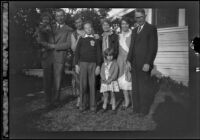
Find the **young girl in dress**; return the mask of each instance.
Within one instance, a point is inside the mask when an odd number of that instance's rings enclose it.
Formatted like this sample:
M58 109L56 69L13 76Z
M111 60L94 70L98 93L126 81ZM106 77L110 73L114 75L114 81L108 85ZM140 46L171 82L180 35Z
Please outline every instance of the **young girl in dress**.
M107 110L107 106L108 102L109 92L111 95L111 101L113 114L114 112L115 114L116 106L115 92L119 92L119 86L117 81L118 75L118 70L119 70L117 62L114 58L114 52L113 48L107 48L104 52L104 63L102 64L101 71L100 76L101 74L101 84L100 93L103 93L103 99L104 97L103 106L103 113Z

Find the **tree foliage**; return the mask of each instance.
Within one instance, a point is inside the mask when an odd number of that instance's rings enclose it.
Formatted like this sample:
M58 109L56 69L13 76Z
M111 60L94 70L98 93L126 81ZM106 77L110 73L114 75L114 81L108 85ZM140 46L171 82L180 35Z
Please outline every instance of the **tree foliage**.
M34 34L35 30L39 23L41 13L46 12L48 12L53 15L53 19L55 16L55 8L21 8L11 7L9 12L10 34L9 33L10 39L11 52L13 59L12 58L13 62L14 63L20 66L27 64L31 67L32 67L32 63L36 63L34 61L40 61L37 47L36 43L36 39L34 38ZM74 24L74 17L78 15L81 15L85 20L89 20L93 23L95 32L97 33L101 33L102 32L101 25L101 19L106 17L108 12L112 9L110 8L68 8L66 11L66 24L75 29ZM40 63L41 62L37 62L39 66ZM23 54L22 53L22 52L27 52Z
M55 8L12 8L10 14L10 19L11 27L14 27L13 30L18 29L22 31L26 37L28 37L32 38L33 35L36 27L37 27L40 19L40 14L44 12L48 12L53 15L54 18L55 14ZM84 20L89 20L93 23L94 27L94 30L98 33L102 32L101 27L101 22L100 24L101 19L106 17L108 12L112 9L110 8L86 8L82 8L81 10L77 8L68 8L68 12L66 14L66 24L73 28L74 28L74 17L78 15L80 15L82 16Z

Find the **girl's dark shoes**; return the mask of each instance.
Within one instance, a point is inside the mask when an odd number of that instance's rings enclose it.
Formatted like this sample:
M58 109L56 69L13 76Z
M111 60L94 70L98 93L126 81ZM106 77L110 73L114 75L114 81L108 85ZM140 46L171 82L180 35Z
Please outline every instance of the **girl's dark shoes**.
M122 106L121 110L123 110L127 111L128 107L124 106Z
M102 109L100 113L102 113L102 114L107 112L107 109Z

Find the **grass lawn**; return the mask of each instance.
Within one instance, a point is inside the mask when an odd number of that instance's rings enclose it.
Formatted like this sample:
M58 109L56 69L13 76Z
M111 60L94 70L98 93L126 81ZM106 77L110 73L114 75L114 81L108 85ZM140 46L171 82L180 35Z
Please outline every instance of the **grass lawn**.
M118 105L117 110L117 114L112 114L111 110L103 114L102 115L99 111L95 114L90 112L80 113L78 109L75 109L76 103L76 97L72 95L72 89L68 88L63 88L61 95L62 101L59 107L51 109L45 108L45 94L42 92L35 91L32 96L26 96L29 94L25 94L20 98L16 98L12 99L12 103L10 105L10 130L10 134L12 134L12 137L16 137L20 133L25 135L29 132L52 132L75 131L152 131L160 129L165 131L172 130L181 130L185 128L185 122L190 120L187 120L187 112L178 104L173 102L170 98L160 105L157 110L153 118L147 117L141 118L136 114L132 113L132 109L130 108L126 111L120 109L122 102L123 97L122 93L116 94L117 102ZM98 109L100 109L103 103L99 102ZM102 95L98 92L99 101ZM169 84L172 88L173 86ZM182 90L182 88L177 87ZM178 90L174 89L170 89L173 90Z
M103 114L99 112L94 114L89 111L83 114L79 112L79 110L75 108L76 102L76 98L71 94L71 89L67 89L62 91L62 102L60 106L51 110L47 110L45 107L45 102L44 97L45 97L43 93L38 93L34 95L36 96L30 97L25 98L22 106L22 101L15 101L16 105L15 104L16 109L11 113L14 113L9 116L13 116L13 127L19 127L19 129L12 129L19 131L24 131L24 128L20 125L25 125L24 127L28 130L33 131L31 130L48 131L108 131L131 130L154 130L156 125L155 125L154 121L148 118L140 118L135 114L133 114L131 108L126 111L122 111L118 106L117 114L113 114L109 111ZM121 95L118 95L118 104L120 104ZM98 107L101 108L101 102Z

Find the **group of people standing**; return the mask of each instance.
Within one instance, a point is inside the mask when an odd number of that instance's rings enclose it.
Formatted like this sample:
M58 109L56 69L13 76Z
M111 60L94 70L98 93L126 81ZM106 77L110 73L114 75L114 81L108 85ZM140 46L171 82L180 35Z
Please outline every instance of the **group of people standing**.
M134 112L143 116L147 114L153 97L149 97L151 90L151 80L150 75L156 55L158 42L157 41L157 28L145 21L145 9L135 9L135 18L137 26L132 31L130 20L129 18L122 18L120 24L121 28L121 32L118 34L111 30L111 24L108 19L102 20L102 26L103 32L101 35L95 34L92 23L88 21L83 22L82 17L76 17L75 22L76 30L74 31L70 27L65 24L64 19L65 12L61 9L56 11L56 24L51 25L48 27L49 24L41 24L37 31L38 36L37 40L44 50L43 55L42 65L44 69L44 85L48 106L59 104L60 100L60 92L62 76L64 69L64 59L66 55L67 49L71 49L74 54L73 66L74 65L76 86L78 91L77 106L81 112L85 112L88 108L95 113L97 112L97 100L96 96L97 92L96 86L97 82L97 76L100 75L100 83L101 81L100 91L103 95L103 100L102 113L107 112L107 105L111 103L113 113L116 113L116 100L115 95L121 91L124 96L124 102L121 109L125 110L129 107L132 106ZM52 17L45 13L42 17L42 23L48 23ZM109 93L111 97L109 102Z

